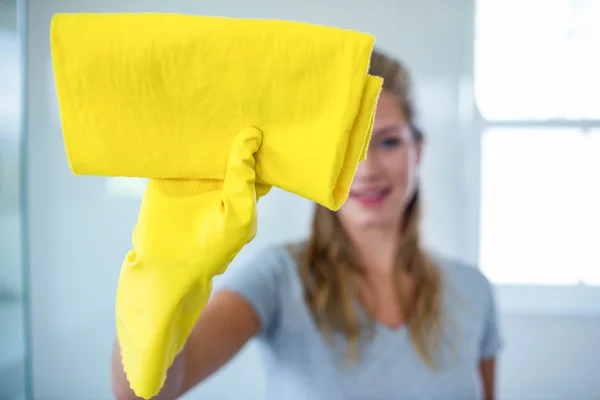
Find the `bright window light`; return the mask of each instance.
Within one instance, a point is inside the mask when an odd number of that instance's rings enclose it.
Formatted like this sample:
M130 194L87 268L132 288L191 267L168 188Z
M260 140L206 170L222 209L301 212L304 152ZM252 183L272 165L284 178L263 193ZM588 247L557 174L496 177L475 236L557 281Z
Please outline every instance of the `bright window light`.
M532 285L600 285L600 50L600 0L478 0L476 16L475 58L475 97L477 106L482 117L481 168L480 264L487 276L496 283Z
M487 131L482 138L482 164L480 240L480 265L490 279L496 283L513 284L546 284L551 285L600 284L600 156L600 132L592 134L574 130L548 128L544 129L499 128Z
M480 111L487 120L596 119L600 119L600 26L600 0L479 0L477 9L475 51L475 94Z

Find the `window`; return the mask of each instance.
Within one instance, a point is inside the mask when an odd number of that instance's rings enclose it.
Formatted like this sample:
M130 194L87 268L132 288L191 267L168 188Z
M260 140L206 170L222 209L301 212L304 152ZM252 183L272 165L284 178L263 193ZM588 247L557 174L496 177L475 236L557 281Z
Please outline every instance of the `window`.
M600 119L600 50L600 0L478 0L475 39L475 95L480 111L486 120L511 120L516 121L558 119Z
M540 285L600 285L600 72L600 0L478 0L475 42L475 99L481 118L481 155L480 266L494 283Z
M600 132L588 133L576 129L554 128L490 128L484 134L482 141L481 225L480 262L489 278L496 283L543 284L559 285L584 283L600 285L600 189Z

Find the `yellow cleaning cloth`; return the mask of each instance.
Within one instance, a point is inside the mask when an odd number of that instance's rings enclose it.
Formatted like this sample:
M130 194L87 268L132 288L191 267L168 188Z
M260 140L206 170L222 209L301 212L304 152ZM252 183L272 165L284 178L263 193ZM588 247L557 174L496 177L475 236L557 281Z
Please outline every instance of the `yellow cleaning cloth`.
M64 136L71 169L77 174L149 177L133 237L133 247L123 262L116 302L117 331L124 368L135 394L148 399L159 393L170 365L178 354L209 297L214 276L223 272L240 250L256 233L256 201L272 184L337 210L345 200L358 162L365 157L376 101L383 80L366 75L374 38L366 34L299 23L153 14L55 15L51 28L51 46Z
M51 47L65 143L71 168L77 174L158 178L223 179L228 152L234 137L243 127L252 126L259 128L265 137L256 157L257 182L282 188L336 210L345 202L358 161L365 157L377 97L383 80L367 74L374 38L369 34L302 23L271 20L251 20L171 14L56 14L51 23Z

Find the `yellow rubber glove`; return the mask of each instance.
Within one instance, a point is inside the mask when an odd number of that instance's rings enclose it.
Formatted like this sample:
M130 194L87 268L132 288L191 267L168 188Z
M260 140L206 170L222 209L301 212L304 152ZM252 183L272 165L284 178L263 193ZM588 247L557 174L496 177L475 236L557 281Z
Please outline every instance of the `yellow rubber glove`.
M255 186L254 154L261 144L262 134L257 128L245 128L237 136L230 151L224 181L210 180L150 180L144 195L137 224L133 236L133 248L127 255L121 271L116 302L117 332L125 372L132 388L138 397L150 398L158 394L165 381L167 370L183 346L211 293L213 277L224 272L231 261L248 241L253 239L256 233L256 197L268 193L268 186Z

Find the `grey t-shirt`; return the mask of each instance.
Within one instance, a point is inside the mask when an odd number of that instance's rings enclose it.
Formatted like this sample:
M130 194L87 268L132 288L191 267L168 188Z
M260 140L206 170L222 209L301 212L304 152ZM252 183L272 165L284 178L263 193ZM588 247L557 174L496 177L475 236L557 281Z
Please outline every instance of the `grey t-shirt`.
M483 359L494 357L501 345L494 299L489 282L478 269L442 259L435 258L443 279L444 330L441 349L438 353L437 369L433 370L422 361L413 347L406 325L394 330L376 322L371 337L367 338L356 363L348 363L345 355L346 347L334 345L344 342L339 335L332 343L316 326L305 303L297 262L282 245L266 249L245 266L224 276L219 290L230 290L242 296L253 308L260 319L261 329L258 339L261 343L268 379L267 398L271 400L321 400L356 399L364 400L417 399L430 400L445 399L466 400L482 398L482 385L478 363Z

